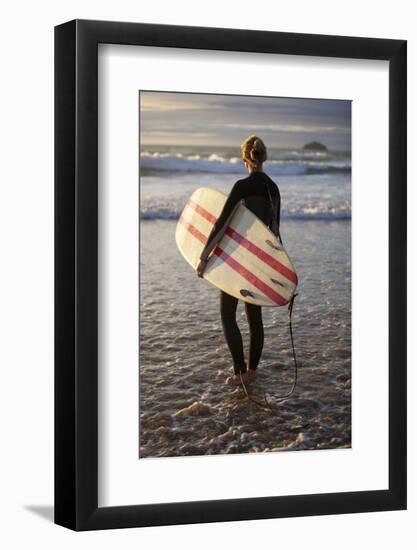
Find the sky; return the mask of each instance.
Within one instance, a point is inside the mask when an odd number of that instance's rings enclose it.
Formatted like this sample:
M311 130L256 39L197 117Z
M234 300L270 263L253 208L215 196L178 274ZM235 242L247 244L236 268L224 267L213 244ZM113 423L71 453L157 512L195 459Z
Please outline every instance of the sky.
M142 147L159 145L174 146L188 146L192 145L209 146L237 146L249 135L254 134L262 138L267 147L290 148L299 148L311 141L319 141L332 150L350 151L351 143L351 102L343 100L284 98L207 94L199 94L140 91L140 126Z

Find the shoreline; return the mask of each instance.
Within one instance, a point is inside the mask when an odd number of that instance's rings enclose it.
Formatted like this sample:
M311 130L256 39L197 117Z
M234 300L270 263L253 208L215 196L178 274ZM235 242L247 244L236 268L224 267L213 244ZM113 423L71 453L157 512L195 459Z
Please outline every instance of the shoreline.
M219 311L219 291L205 280L200 280L182 257L175 244L175 220L148 220L140 225L140 451L141 457L178 456L275 451L271 449L299 450L345 448L351 444L351 347L350 220L333 220L332 231L319 220L285 220L281 227L284 244L297 269L299 277L298 296L295 303L293 325L300 379L295 394L279 405L279 417L274 417L249 401L239 388L231 388L223 383L231 369L231 357L224 340ZM291 384L293 359L287 323L287 307L263 308L265 343L260 364L255 399L262 400L263 393L268 393L271 402ZM243 306L239 303L237 313L237 321L242 333L245 353L248 353L248 328ZM158 248L152 245L158 235Z

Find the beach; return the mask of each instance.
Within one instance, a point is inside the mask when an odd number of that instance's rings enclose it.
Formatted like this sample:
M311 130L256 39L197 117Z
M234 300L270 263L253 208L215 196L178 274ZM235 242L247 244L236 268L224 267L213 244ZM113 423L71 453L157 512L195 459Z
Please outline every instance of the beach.
M277 151L264 168L279 186L282 204L281 233L284 245L298 273L299 284L294 306L293 329L298 365L298 385L290 398L280 399L292 386L294 367L286 307L263 309L265 341L256 383L250 386L250 395L257 401L265 403L265 396L271 408L260 406L247 398L243 388L226 385L225 380L232 372L232 361L224 339L219 312L219 290L197 276L182 256L175 244L176 220L190 194L199 187L206 186L229 192L235 181L246 175L231 152L185 150L181 154L147 149L141 156L140 201L140 265L139 458L236 453L348 448L351 444L351 253L350 160L342 155L316 155L293 151ZM242 333L246 354L248 350L248 329L242 301L238 306L237 319Z

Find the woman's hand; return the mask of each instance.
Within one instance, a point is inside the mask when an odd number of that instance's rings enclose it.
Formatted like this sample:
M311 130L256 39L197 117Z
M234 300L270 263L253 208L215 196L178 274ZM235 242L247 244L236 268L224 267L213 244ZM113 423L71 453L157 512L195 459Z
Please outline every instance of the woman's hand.
M203 274L207 264L207 259L200 259L200 261L196 269L198 277L203 278Z

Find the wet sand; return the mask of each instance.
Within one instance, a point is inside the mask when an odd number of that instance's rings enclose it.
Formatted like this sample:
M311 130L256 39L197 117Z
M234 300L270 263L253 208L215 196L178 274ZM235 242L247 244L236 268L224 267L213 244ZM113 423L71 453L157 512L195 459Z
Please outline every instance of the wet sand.
M249 390L254 399L262 401L265 394L273 410L258 406L247 398L242 388L225 385L225 379L233 372L230 354L224 340L219 314L219 291L207 282L199 279L182 257L175 244L175 221L147 220L140 223L141 261L140 292L140 412L139 458L233 453L347 448L351 443L351 309L350 220L285 220L281 226L282 239L299 275L298 295L295 301L293 327L299 369L297 389L291 397L283 400L278 399L290 389L294 372L291 344L287 319L287 308L263 308L265 343L256 383ZM237 316L247 354L248 332L243 303L239 303Z

